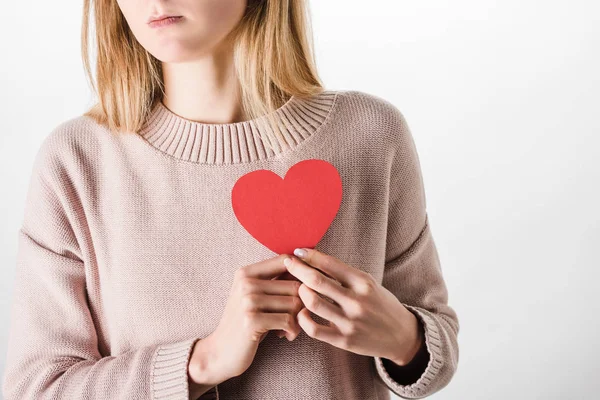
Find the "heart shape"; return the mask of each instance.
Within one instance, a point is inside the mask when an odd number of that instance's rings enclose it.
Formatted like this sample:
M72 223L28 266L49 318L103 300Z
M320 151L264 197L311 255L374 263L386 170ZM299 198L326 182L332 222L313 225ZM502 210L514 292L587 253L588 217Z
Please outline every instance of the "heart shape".
M262 244L277 254L292 254L294 249L298 247L314 248L324 235L338 212L342 197L342 182L337 169L327 161L316 159L307 159L299 162L290 167L283 179L272 171L264 169L252 171L240 177L232 188L231 198L234 214L246 231Z

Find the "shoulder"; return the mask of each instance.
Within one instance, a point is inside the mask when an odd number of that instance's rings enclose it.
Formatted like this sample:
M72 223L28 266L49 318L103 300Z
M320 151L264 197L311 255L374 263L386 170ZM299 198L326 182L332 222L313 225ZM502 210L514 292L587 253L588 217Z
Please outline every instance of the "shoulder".
M92 164L97 164L101 142L105 136L109 134L107 129L88 116L79 115L63 121L52 127L43 138L37 149L32 169L33 174L38 176L49 182L59 179L74 178L76 174L79 174Z
M100 140L100 136L107 134L108 130L90 117L83 115L79 115L63 121L51 128L43 138L39 148L39 152L48 156L60 157L62 154L66 154L77 150L87 146L94 146Z
M366 92L355 90L337 90L337 107L338 118L344 121L354 131L362 131L366 133L360 139L374 138L387 147L394 150L414 147L413 138L407 121L402 111L393 103L389 100L380 96Z
M367 92L355 90L337 90L339 101L345 105L363 113L367 113L371 116L386 119L392 119L403 118L403 115L398 107L389 100L383 97Z
M367 92L355 90L337 90L338 106L346 118L355 126L364 127L374 129L385 139L397 143L403 136L410 135L410 131L405 116L397 106L389 100L380 96Z

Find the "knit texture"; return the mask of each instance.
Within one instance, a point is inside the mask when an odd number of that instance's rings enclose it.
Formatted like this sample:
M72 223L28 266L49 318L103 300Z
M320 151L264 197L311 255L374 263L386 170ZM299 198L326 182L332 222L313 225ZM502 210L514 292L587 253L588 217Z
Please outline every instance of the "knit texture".
M459 323L455 312L448 304L448 295L426 210L425 191L415 143L401 111L381 97L358 91L328 90L307 98L293 97L272 113L280 125L288 148L265 136L267 129L256 120L225 124L200 123L180 117L158 101L142 130L115 135L83 114L61 123L46 136L37 153L31 175L22 225L18 231L17 264L5 371L2 384L4 399L189 399L187 366L194 343L212 333L221 319L236 269L277 255L253 238L238 222L231 207L231 189L240 176L258 169L269 169L282 177L293 164L306 159L324 159L338 168L344 189L339 212L316 248L372 276L395 295L423 324L429 360L419 378L409 384L384 366L381 358L356 354L310 337L303 332L291 343L270 333L260 345L253 364L242 374L218 384L199 398L228 400L315 399L376 400L390 399L390 390L402 398L423 398L447 386L457 368ZM315 322L327 322L311 312Z

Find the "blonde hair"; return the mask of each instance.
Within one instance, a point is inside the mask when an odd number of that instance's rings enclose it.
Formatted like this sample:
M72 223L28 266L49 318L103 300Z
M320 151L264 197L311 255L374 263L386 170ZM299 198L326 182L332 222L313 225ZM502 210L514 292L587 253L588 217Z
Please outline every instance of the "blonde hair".
M247 9L242 19L226 39L234 43L234 67L240 83L243 113L263 126L268 127L283 146L287 144L273 116L273 111L286 102L290 96L305 98L322 92L324 88L318 76L314 59L314 46L310 24L308 5L305 0L248 0ZM83 114L90 117L114 132L122 131L136 132L142 127L157 101L165 94L161 62L152 55L136 40L115 0L84 0L82 31L82 56L86 75L99 101ZM97 56L95 80L92 73L89 47L90 17L93 7Z

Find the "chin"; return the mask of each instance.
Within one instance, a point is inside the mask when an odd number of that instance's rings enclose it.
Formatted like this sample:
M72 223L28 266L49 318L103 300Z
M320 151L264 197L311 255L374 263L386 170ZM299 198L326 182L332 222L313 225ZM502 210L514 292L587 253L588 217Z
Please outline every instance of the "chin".
M180 63L193 61L212 51L208 45L197 40L193 41L166 39L164 39L152 46L146 47L153 56L159 60L166 63Z

